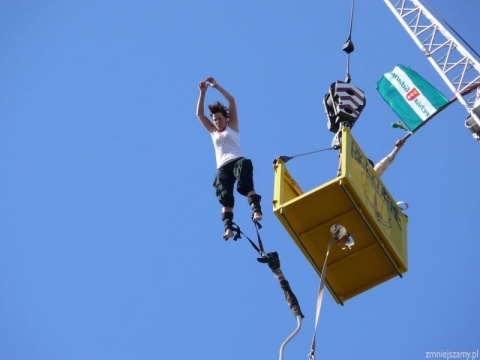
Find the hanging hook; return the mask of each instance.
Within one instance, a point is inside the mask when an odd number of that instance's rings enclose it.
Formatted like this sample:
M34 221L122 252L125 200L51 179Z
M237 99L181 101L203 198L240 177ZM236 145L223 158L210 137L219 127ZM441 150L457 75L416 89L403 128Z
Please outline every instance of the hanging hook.
M354 51L354 47L353 40L352 42L350 35L349 37L343 46L342 50L346 52L348 54L352 53Z

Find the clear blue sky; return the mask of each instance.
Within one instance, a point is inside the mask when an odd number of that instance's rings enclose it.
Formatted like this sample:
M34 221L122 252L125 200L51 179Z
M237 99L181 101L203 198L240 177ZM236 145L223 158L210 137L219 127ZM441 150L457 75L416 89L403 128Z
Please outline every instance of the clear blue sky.
M237 98L243 150L254 161L256 189L263 197L264 216L262 238L267 251L279 251L284 272L305 314L302 330L285 349L285 359L307 359L313 333L318 277L271 211L274 158L329 147L333 134L327 130L322 100L331 82L344 79L347 58L341 48L348 36L351 1L243 1L63 0L37 1L3 0L0 5L0 359L23 360L277 359L280 345L297 325L269 268L256 262L257 255L246 240L223 242L220 208L211 185L215 172L214 153L210 138L195 116L199 81L211 75ZM338 306L328 292L325 297L317 335L317 359L425 359L427 351L475 351L480 348L478 196L480 146L463 125L467 112L455 103L409 140L383 178L394 198L409 202L409 270L402 279L395 278ZM409 65L450 98L452 94L382 0L356 1L353 35L355 50L351 57L351 82L366 92L367 105L352 133L370 158L380 160L404 133L390 126L398 118L377 93L374 84L397 64ZM479 0L429 1L479 52L478 22ZM292 160L288 168L305 191L320 185L335 175L337 156L332 151ZM255 236L246 200L237 195L236 219L248 236ZM211 88L206 101L223 100Z

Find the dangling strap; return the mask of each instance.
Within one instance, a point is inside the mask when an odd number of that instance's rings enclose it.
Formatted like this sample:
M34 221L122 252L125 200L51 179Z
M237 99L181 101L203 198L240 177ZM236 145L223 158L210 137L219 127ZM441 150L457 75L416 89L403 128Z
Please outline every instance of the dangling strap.
M241 238L241 234L245 236L252 246L259 254L262 258L266 257L260 235L258 230L261 228L261 225L256 221L252 219L255 225L257 236L258 242L258 246L244 233L241 230L237 223L232 223L234 226L234 230L236 233L234 237L234 241Z
M314 333L310 352L308 356L308 360L315 360L316 335L318 324L323 297L327 267L327 262L331 246L333 242L333 237L330 237L328 242L326 255L322 269L321 274L321 278L318 292L316 310L316 315Z

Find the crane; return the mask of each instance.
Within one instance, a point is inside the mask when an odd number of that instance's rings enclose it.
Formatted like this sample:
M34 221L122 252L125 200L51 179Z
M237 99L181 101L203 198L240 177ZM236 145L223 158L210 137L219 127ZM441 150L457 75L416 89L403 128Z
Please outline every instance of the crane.
M383 0L393 13L453 93L455 97L468 113L464 124L471 132L474 139L480 142L480 63L445 27L417 0Z

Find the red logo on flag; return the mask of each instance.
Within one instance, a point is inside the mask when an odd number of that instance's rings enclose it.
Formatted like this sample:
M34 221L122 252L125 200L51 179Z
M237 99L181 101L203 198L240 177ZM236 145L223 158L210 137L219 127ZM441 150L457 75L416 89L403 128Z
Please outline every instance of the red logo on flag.
M408 101L412 101L421 94L419 92L416 88L413 88L412 90L407 93L406 98Z

